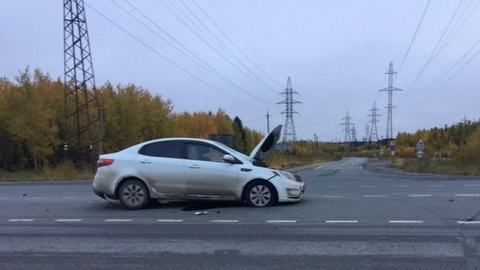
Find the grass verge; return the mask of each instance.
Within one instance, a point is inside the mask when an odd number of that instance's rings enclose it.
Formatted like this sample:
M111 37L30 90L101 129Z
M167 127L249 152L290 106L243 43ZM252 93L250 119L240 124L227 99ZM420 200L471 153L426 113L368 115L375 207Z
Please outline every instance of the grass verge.
M423 173L445 174L460 175L469 175L476 176L480 175L480 166L477 164L463 164L456 161L452 159L444 158L404 158L406 159L398 158L394 158L390 166L401 169L408 172Z
M22 171L10 172L0 171L0 182L12 182L35 181L44 181L67 180L89 180L93 179L94 174L90 168L86 169L79 169L75 168L73 164L65 163L55 168L46 168L36 171Z

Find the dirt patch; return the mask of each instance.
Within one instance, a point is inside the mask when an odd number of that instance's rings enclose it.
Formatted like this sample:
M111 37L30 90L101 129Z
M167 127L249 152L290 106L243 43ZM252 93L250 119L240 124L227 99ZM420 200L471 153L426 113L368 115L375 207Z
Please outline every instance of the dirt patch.
M407 173L402 170L397 168L390 167L390 165L392 161L390 160L382 160L369 158L367 162L363 165L363 168L372 171L376 172L389 173L393 173L400 174Z

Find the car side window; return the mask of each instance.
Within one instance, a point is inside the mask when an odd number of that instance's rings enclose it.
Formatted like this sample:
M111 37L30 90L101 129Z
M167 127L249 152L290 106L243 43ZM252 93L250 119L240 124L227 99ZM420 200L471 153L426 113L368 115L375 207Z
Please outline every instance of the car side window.
M197 144L187 144L187 155L188 159L195 160L207 161L216 162L223 162L223 156L227 153L219 149L205 145Z
M156 157L175 158L179 158L177 159L183 158L182 151L182 142L180 141L167 141L163 142L157 142L148 144L144 146L139 150L139 154Z

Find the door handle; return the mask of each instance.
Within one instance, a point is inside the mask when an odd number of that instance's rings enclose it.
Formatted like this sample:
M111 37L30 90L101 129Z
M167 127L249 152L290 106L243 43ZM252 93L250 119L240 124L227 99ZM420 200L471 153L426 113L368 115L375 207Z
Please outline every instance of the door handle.
M194 165L190 165L187 167L194 169L200 169L200 166L195 164Z
M145 164L151 164L152 162L148 160L143 160L141 161L140 162L140 163Z

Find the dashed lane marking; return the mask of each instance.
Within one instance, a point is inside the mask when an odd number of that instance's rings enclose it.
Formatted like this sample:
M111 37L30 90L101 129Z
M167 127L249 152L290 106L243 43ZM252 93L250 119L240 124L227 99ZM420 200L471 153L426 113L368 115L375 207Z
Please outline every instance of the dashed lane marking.
M178 222L183 222L183 219L160 219L156 221L159 222L173 222L171 223Z
M390 220L389 223L394 224L419 224L423 223L423 221L417 220Z
M432 195L430 194L412 194L414 195L409 195L409 197L432 197Z
M240 221L238 220L210 220L210 222L215 223L236 223Z
M34 219L9 219L8 222L30 222L34 221Z
M326 198L341 198L344 196L340 195L324 195L321 197Z
M84 219L57 219L54 221L59 222L79 222L83 220Z
M476 197L480 196L480 194L455 194L455 196L460 197Z
M447 185L443 185L437 184L439 185L435 184L437 185L427 185L427 187L444 187Z
M458 224L480 224L480 221L457 221Z
M298 221L296 220L268 220L265 222L270 223L295 223Z
M466 184L462 186L469 187L480 187L480 184Z
M130 222L133 220L131 219L106 219L103 221L108 222Z
M358 220L327 220L326 223L358 223Z

